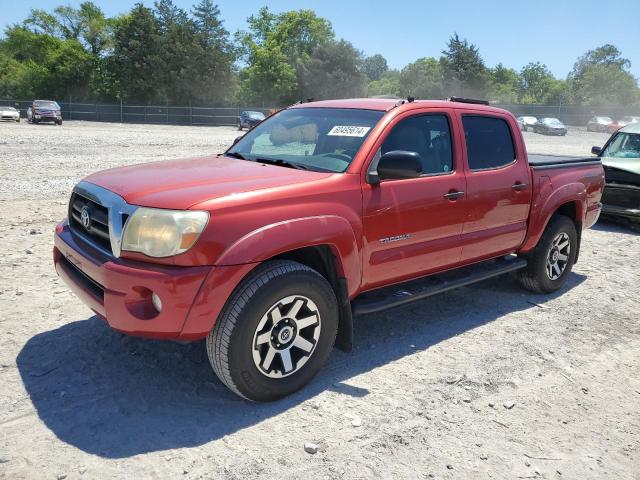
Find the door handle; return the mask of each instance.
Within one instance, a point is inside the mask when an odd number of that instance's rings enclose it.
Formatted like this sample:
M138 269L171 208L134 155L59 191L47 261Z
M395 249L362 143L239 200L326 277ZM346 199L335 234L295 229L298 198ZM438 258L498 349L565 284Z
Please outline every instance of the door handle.
M462 191L454 191L444 194L444 197L450 200L455 200L464 196L465 193Z
M519 191L527 189L529 185L525 183L516 182L511 188L514 190Z

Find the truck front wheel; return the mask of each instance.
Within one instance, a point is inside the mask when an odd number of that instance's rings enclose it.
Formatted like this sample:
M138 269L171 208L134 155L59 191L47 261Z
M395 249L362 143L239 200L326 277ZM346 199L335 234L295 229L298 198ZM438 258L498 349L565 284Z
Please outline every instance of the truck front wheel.
M552 218L535 248L526 256L528 263L527 267L519 271L519 281L526 288L537 293L550 293L557 290L563 286L574 264L577 251L577 234L574 222L565 215L557 215Z
M234 393L253 401L271 401L288 395L298 390L311 380L328 358L336 337L338 322L338 304L333 290L325 278L316 271L298 262L278 260L264 263L255 269L238 287L227 304L207 338L207 353L214 372Z

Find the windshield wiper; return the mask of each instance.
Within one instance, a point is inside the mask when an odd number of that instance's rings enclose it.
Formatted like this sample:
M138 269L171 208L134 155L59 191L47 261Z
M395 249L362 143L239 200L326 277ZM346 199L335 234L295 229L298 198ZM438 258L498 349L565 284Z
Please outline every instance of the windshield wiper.
M270 164L284 167L304 170L308 170L308 167L297 163L293 163L280 159L274 159L256 158L255 161L261 163Z
M237 152L228 152L224 155L231 157L243 160L246 160L246 158L241 154Z

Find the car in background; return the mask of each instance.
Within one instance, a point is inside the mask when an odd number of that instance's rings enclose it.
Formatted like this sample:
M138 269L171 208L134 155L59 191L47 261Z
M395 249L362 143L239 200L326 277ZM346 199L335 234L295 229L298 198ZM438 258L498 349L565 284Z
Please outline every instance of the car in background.
M596 154L601 158L605 173L605 187L602 199L603 207L603 214L623 218L640 224L640 122L636 122L623 127L614 133L602 148L597 146L592 147L592 153Z
M593 116L587 124L587 131L592 132L607 132L609 125L614 122L611 117L603 116Z
M244 111L240 113L238 125L238 130L243 130L243 128L251 129L252 128L261 122L266 118L264 113L256 111Z
M608 126L608 132L613 133L622 128L628 125L635 123L640 123L640 116L625 116L615 122L611 122Z
M61 109L57 102L49 100L34 100L27 110L27 121L36 124L42 122L53 122L58 125L62 125Z
M533 116L521 116L516 118L519 126L522 131L526 131L530 129L533 129L534 124L537 122L537 118Z
M556 135L563 136L567 134L567 129L565 125L556 118L547 117L539 120L534 124L533 128L533 132L548 135Z
M16 108L8 106L0 106L0 120L7 121L11 121L20 122L20 112Z

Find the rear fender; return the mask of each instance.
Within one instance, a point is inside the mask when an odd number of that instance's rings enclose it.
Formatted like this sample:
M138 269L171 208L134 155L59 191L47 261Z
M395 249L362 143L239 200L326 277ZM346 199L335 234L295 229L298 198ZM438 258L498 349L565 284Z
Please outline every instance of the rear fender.
M527 237L519 252L525 253L533 249L537 244L551 218L563 204L572 203L575 205L576 218L571 219L579 224L583 224L586 211L586 193L584 184L576 182L564 185L554 190L550 182L549 177L540 177L540 185L536 202L531 211L531 217L529 223Z

